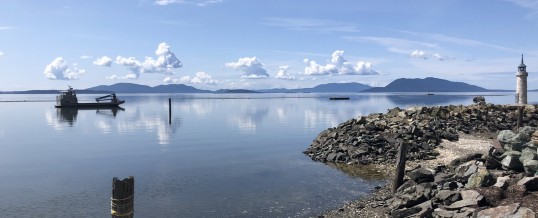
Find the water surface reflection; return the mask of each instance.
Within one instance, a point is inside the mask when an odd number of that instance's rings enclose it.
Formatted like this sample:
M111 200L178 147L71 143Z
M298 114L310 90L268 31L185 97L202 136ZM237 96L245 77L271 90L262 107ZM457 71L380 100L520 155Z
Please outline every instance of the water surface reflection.
M57 118L59 122L63 122L69 124L69 126L73 126L76 122L77 117L79 109L80 110L91 111L95 111L97 115L101 115L115 117L118 113L118 111L123 111L126 109L119 107L115 107L113 108L56 108L57 116Z

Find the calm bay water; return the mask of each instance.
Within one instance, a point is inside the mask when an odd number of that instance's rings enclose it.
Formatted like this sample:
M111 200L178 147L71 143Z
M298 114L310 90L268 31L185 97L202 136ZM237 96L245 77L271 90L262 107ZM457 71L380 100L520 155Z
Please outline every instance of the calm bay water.
M123 178L131 175L135 177L135 217L303 217L314 216L368 193L371 188L384 183L377 174L361 177L354 177L321 163L314 162L302 154L319 132L352 118L375 112L383 112L395 106L403 108L413 105L471 104L476 93L446 93L430 96L422 94L361 94L353 93L331 94L241 94L228 95L206 94L178 95L125 94L118 96L126 101L122 110L99 109L87 110L54 109L54 95L0 95L0 217L110 217L111 181L113 177ZM512 93L483 93L500 95L485 97L491 103L513 103ZM329 96L350 96L350 101L328 101ZM172 123L168 125L168 98L172 98ZM96 95L79 95L80 101L91 101ZM537 99L536 93L530 93L529 99Z

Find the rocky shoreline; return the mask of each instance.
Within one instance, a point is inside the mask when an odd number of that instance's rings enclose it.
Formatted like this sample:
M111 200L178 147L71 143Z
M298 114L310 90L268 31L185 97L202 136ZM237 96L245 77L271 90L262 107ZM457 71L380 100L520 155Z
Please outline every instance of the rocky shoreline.
M537 147L530 138L534 134L538 137L534 127L538 125L538 116L537 105L525 105L522 123L527 126L515 133L510 130L516 125L517 116L514 106L486 104L463 106L415 107L404 110L397 108L391 109L385 114L372 114L347 121L335 128L331 128L320 133L305 153L316 161L352 164L372 164L393 172L397 148L400 143L408 143L409 147L406 181L393 196L387 186L375 191L370 197L357 200L337 210L326 213L322 217L485 217L492 214L497 215L505 212L507 216L522 217L534 217L537 210L538 192L538 160ZM482 146L482 152L464 152L452 157L446 154L459 152L458 143L450 145L448 141L458 141L461 134L468 138L467 134L480 135L482 140L489 139L488 146Z

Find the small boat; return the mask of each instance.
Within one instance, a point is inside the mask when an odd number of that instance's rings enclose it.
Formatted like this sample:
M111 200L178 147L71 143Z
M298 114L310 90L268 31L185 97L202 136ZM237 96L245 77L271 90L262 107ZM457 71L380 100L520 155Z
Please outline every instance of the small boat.
M97 108L116 107L120 107L118 106L126 101L118 99L114 93L104 96L96 98L96 103L79 103L75 91L70 85L68 90L62 91L60 93L56 98L56 103L55 107L58 108Z
M333 100L350 100L350 98L348 97L331 97L328 99Z

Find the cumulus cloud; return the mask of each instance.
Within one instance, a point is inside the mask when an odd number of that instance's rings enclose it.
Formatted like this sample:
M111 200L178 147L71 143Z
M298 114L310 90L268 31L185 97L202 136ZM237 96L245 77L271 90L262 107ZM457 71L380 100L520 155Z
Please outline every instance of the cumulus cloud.
M410 57L414 58L418 58L427 59L428 57L428 55L423 51L416 50L414 51L410 54Z
M116 75L110 75L112 76L107 76L106 79L111 80L121 79L120 78L120 77Z
M431 54L423 51L421 50L414 50L410 55L411 58L418 58L426 60L427 59L431 57L432 58L436 59L440 61L444 61L445 59L444 57L439 54L435 53Z
M432 57L440 61L444 61L446 59L444 57L439 54L435 53L437 54L433 54Z
M331 61L325 65L321 65L316 62L305 58L303 62L307 65L304 72L305 75L331 75L335 74L348 75L375 75L380 74L372 69L372 64L368 62L362 62L352 63L347 61L343 56L344 52L343 50L338 50L333 52Z
M46 77L47 78L53 80L75 80L79 79L81 75L85 73L85 70L77 68L76 64L71 67L69 67L67 62L61 57L57 57L56 59L52 61L49 65L46 66L44 73Z
M295 77L289 74L288 70L291 68L288 66L281 66L280 65L279 70L276 75L275 78L279 79L288 80L295 80Z
M244 57L239 59L237 60L239 61L235 62L226 63L225 66L232 69L243 71L244 73L241 77L252 79L256 79L265 78L269 77L269 74L268 74L266 69L264 69L264 64L256 57Z
M175 83L194 84L215 85L216 85L220 82L218 80L214 80L210 74L203 72L197 72L195 76L191 77L192 76L184 76L179 79L172 78L170 77L166 77L163 81L163 82L168 83Z
M172 51L167 43L164 42L159 44L157 49L154 53L157 55L157 59L153 59L152 57L146 57L143 62L137 60L133 57L128 57L116 56L116 63L126 67L132 72L128 75L121 78L134 79L139 78L140 74L145 73L160 73L169 75L173 73L173 69L176 69L182 67L182 63Z
M202 7L212 4L219 3L223 2L223 0L155 0L155 4L164 6L172 4L187 4L196 5Z
M95 65L102 66L111 67L111 65L113 61L110 57L104 56L101 57L97 59L92 63Z
M178 79L170 77L165 77L163 80L164 83L180 83L180 79Z

